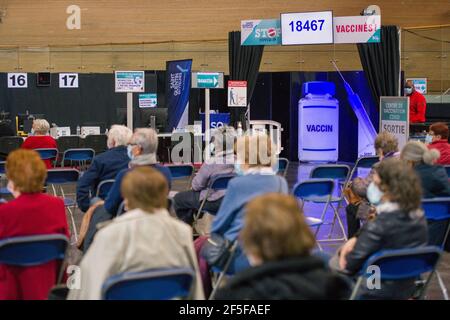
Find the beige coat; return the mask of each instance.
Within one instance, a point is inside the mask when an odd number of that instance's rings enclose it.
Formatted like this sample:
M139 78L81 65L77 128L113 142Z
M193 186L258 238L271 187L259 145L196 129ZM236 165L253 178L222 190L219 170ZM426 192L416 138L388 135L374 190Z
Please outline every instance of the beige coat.
M192 230L189 226L171 217L165 208L150 214L139 209L135 209L115 219L109 224L98 231L90 248L81 261L81 289L71 289L67 299L75 299L92 300L101 299L101 289L104 282L108 277L126 271L139 271L156 268L187 267L195 270L196 274L189 299L204 299L203 290L193 243Z

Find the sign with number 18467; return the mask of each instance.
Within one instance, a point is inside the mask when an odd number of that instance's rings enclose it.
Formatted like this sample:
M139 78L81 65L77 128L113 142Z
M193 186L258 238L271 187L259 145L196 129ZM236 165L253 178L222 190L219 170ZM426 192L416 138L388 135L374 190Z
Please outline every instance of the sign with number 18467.
M333 16L331 11L327 11L323 12L288 13L281 14L282 45L288 45L315 44L328 44L333 43Z

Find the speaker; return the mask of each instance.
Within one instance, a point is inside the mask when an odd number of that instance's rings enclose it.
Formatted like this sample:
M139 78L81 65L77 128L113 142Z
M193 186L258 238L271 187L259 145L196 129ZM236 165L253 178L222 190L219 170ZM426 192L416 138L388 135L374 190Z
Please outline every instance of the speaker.
M51 78L51 76L50 72L40 72L38 73L37 74L37 86L40 87L46 87L50 86Z

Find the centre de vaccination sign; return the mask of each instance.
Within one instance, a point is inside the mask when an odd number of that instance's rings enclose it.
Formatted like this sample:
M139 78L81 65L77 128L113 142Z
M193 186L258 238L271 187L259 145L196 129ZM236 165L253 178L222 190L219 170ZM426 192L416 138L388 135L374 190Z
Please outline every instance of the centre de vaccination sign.
M386 131L392 134L397 137L400 149L407 143L409 136L409 97L380 97L380 132Z

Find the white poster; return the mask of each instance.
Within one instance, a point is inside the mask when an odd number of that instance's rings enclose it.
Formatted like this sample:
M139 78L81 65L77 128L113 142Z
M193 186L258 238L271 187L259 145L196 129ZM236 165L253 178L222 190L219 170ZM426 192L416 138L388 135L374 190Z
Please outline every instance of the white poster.
M144 92L145 72L143 71L115 71L115 92Z
M281 23L282 45L319 44L329 44L333 43L333 15L332 11L326 11L322 12L287 13L281 15Z
M78 78L78 73L60 73L59 76L59 88L78 88L79 86L78 82L79 76Z
M7 80L8 88L27 88L27 73L8 73L7 76Z
M358 16L336 17L333 19L334 23L334 43L373 43L380 42L381 38L381 16L377 15L373 15L371 16Z
M228 106L231 107L246 107L247 105L247 81L228 81Z

